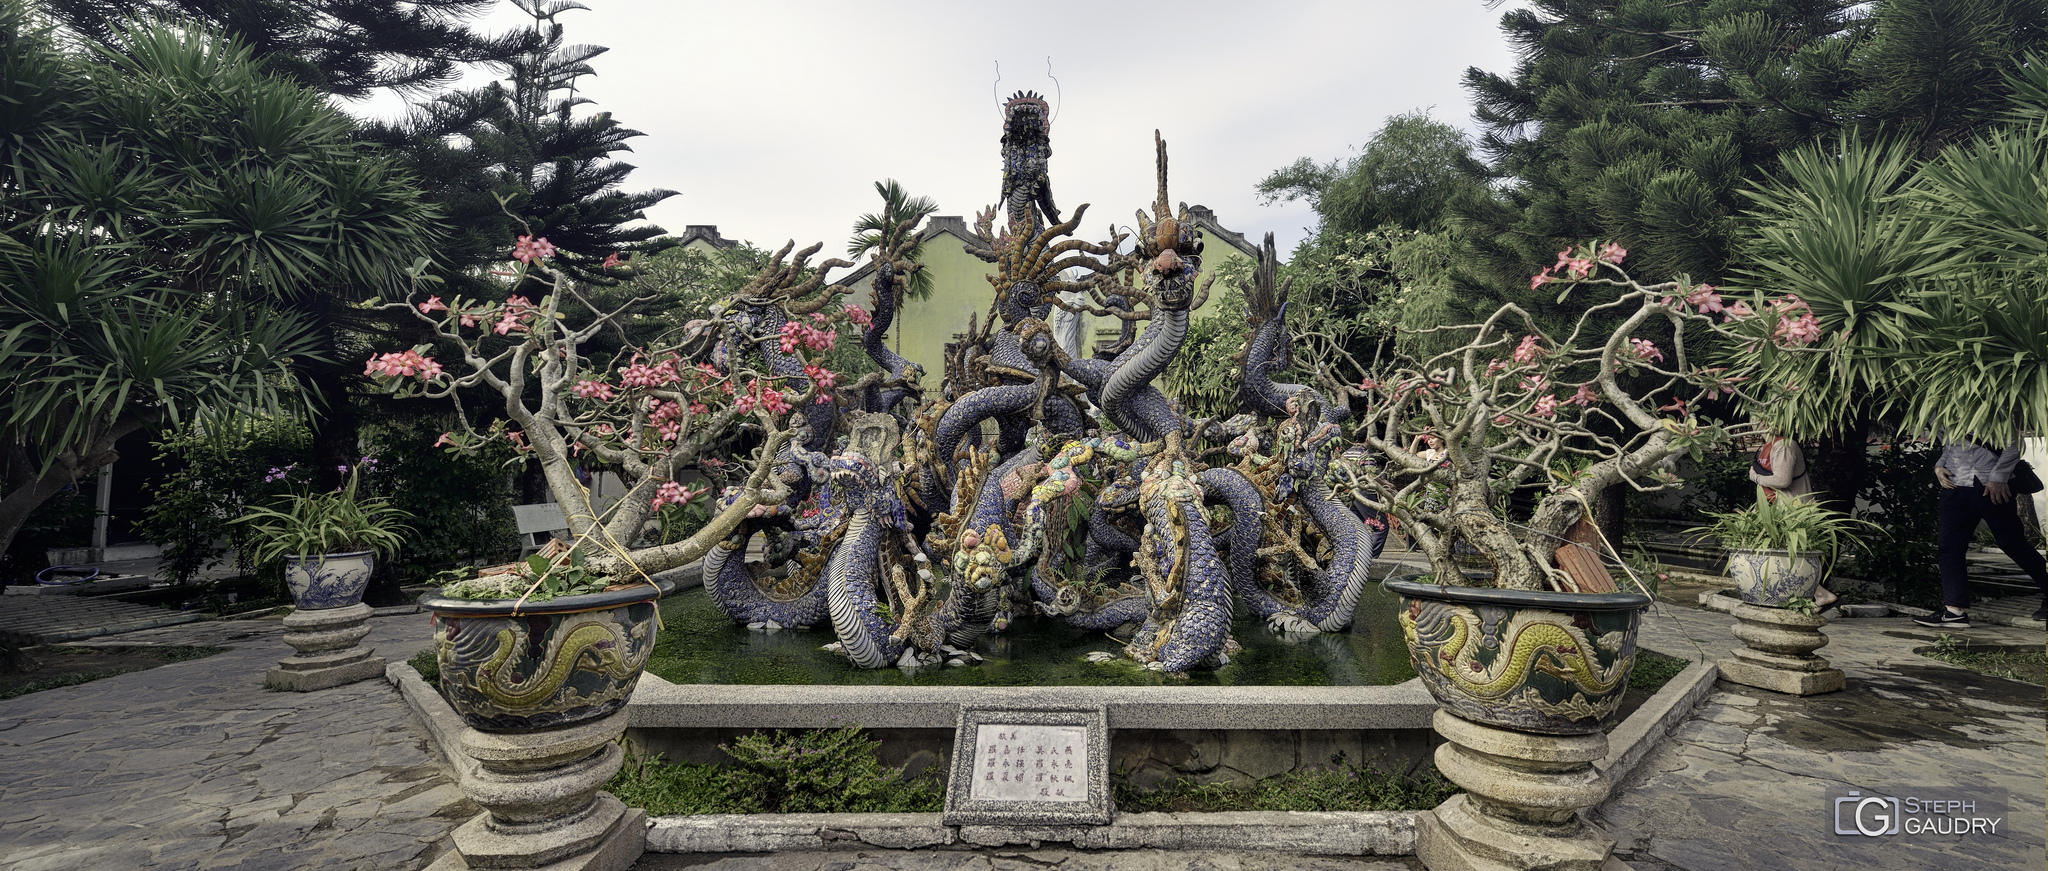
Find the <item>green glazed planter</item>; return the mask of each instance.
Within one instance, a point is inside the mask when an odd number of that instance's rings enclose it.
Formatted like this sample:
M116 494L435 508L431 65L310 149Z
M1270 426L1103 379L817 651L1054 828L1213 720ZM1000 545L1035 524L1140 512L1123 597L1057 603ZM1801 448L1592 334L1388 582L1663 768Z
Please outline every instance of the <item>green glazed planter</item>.
M1405 599L1399 618L1415 670L1441 707L1473 722L1532 733L1568 735L1597 733L1613 722L1618 711L1634 659L1641 612L1651 603L1648 597L1635 593L1579 594L1447 586L1389 579L1383 586Z
M624 708L656 643L658 587L644 586L515 606L513 601L451 599L432 594L421 598L421 605L432 612L442 695L470 727L487 732L512 732L556 728L599 719Z

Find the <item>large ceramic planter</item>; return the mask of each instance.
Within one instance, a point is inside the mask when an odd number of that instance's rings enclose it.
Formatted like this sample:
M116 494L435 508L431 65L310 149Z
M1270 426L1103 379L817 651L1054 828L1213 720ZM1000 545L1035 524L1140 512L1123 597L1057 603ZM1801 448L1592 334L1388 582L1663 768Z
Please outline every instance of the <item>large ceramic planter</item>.
M601 719L623 709L656 642L657 587L644 585L627 589L520 604L507 600L466 600L427 595L419 602L433 613L442 694L469 726L484 732L514 732L563 727Z
M1582 594L1448 586L1389 579L1384 587L1404 597L1399 617L1415 670L1441 707L1469 721L1517 731L1556 735L1595 734L1614 721L1635 656L1640 615L1651 599L1636 593Z
M1735 581L1740 598L1745 603L1773 607L1782 607L1793 598L1811 599L1822 581L1823 555L1819 552L1788 553L1784 550L1729 549L1727 573Z
M345 608L360 604L375 566L374 551L363 551L319 556L285 556L285 580L298 610L305 611Z

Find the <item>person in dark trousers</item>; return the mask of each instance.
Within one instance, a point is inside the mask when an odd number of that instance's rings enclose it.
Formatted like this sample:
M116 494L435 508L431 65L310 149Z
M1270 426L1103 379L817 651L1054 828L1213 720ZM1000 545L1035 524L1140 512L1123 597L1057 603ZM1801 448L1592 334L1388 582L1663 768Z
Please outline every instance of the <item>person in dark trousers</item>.
M1968 616L1969 598L1966 555L1979 522L1987 524L2001 550L2033 579L2048 598L2048 562L2028 544L2018 516L2016 499L2008 485L2021 458L2023 441L2016 438L2013 445L2001 451L1966 440L1947 442L1934 470L1942 489L1938 509L1937 552L1945 608L1927 617L1914 618L1919 625L1941 628L1972 628ZM2037 621L2048 615L2048 604L2033 615Z

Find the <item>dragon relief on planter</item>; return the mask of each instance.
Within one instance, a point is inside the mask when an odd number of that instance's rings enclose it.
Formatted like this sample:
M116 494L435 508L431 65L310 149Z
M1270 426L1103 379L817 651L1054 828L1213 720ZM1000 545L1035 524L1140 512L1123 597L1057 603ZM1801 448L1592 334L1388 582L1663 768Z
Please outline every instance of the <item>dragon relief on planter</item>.
M1437 695L1485 722L1504 722L1528 731L1558 733L1594 731L1618 708L1635 655L1635 611L1584 611L1559 614L1552 612L1414 599L1399 616L1418 673L1426 682L1458 691Z

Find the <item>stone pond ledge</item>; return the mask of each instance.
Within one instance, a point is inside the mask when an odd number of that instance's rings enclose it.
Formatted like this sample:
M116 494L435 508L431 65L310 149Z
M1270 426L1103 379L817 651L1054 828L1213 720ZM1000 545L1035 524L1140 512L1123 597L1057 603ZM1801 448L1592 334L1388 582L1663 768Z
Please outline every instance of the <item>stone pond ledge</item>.
M1222 850L1331 855L1413 855L1416 817L1428 811L1386 812L1121 813L1110 825L1073 827L978 825L952 827L941 825L941 814L781 814L654 817L646 838L649 853L712 853L834 850L865 846L891 849L995 847L1063 843L1078 849Z
M1150 729L1308 730L1428 729L1436 706L1418 678L1393 686L1298 687L1282 686L1238 687L955 687L676 685L649 673L641 677L628 709L633 728L829 728L855 724L871 729L900 728L952 729L962 705L1001 706L1020 709L1106 706L1111 730Z

